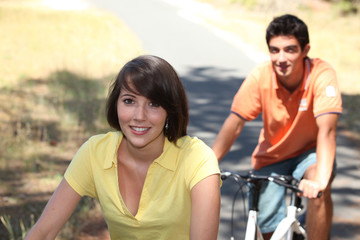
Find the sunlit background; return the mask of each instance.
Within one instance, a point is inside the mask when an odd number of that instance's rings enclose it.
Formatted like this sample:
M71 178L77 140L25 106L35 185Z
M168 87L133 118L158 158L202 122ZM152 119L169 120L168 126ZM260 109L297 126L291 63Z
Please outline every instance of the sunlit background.
M77 149L89 136L109 130L104 117L104 105L109 84L124 63L130 59L144 52L141 42L122 21L109 13L92 8L85 0L0 0L0 217L0 239L22 239L33 223L39 216L44 206L59 182L69 162ZM360 124L359 108L360 104L360 4L358 0L291 0L198 0L165 0L171 4L181 5L185 8L183 14L210 27L230 44L240 44L250 55L257 53L256 58L266 56L267 51L264 39L265 29L268 23L274 16L287 12L298 15L309 25L311 46L310 57L321 57L331 63L337 70L344 103L344 114L340 123L343 133L359 142ZM108 237L97 203L90 199L84 199L73 216L61 232L58 239L104 239Z

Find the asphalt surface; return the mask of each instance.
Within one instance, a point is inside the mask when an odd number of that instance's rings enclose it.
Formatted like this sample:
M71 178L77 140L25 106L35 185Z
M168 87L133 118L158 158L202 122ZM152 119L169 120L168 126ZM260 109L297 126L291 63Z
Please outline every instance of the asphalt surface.
M223 32L206 24L195 15L196 11L213 11L205 5L197 4L191 1L185 0L180 2L175 0L134 0L130 1L122 0L115 1L105 0L86 0L91 6L111 12L127 25L142 42L144 48L147 53L160 56L170 62L177 71L185 86L189 98L190 116L189 135L198 136L211 146L223 122L228 114L232 99L246 75L256 64L264 59L261 53L249 52L250 46L245 43L240 44L234 44L234 38L231 44ZM331 239L360 239L360 151L351 140L339 132L338 139L337 155L338 173L333 185L334 217ZM234 145L231 151L220 164L220 168L245 171L250 168L250 155L256 144L259 131L262 125L259 118L252 122L247 123L241 135ZM229 182L224 182L222 189L222 202L220 227L218 239L229 239L231 230L231 210L232 200L236 190L236 184ZM244 227L242 197L235 204L235 232L239 239L243 239Z

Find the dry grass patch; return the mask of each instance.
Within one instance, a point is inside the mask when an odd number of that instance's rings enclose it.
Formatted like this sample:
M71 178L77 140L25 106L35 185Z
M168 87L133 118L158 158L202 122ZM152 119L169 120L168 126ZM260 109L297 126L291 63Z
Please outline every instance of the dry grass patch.
M102 12L88 9L84 11L61 11L48 8L41 1L31 0L0 0L0 153L0 215L5 216L4 221L0 222L0 239L19 239L28 229L32 221L36 220L42 211L44 206L61 179L66 168L78 148L90 135L108 130L105 120L104 107L108 86L123 64L130 59L143 53L140 43L130 30L113 16ZM75 239L92 227L83 224L84 220L89 218L89 213L97 216L97 223L103 221L95 201L84 198L73 216L61 232L58 239ZM13 233L12 237L5 228L4 223L9 225ZM102 230L107 226L101 225Z
M0 6L0 37L1 41L0 50L0 63L4 63L0 69L0 86L9 86L20 82L26 78L45 78L54 71L66 69L78 74L98 78L112 74L130 57L140 54L140 43L125 26L113 17L104 13L96 11L57 11L44 8L30 9L22 5L17 6L4 4Z

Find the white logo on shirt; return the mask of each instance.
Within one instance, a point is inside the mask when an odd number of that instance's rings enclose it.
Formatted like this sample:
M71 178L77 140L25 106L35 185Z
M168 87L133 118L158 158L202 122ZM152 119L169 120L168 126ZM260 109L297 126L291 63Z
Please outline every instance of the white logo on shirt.
M307 109L307 102L305 98L303 99L301 99L299 107L299 111L306 111Z
M327 86L326 89L326 96L329 97L335 97L336 95L335 87L333 86Z

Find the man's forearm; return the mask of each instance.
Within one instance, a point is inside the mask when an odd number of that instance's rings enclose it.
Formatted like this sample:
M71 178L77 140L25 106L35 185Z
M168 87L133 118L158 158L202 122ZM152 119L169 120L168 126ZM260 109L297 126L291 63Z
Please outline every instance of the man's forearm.
M218 159L218 161L221 161L222 159L228 152L238 136L239 136L245 123L245 121L239 117L234 114L230 114L224 123L212 147L213 151L214 151L216 156Z
M319 126L319 130L317 138L317 164L315 176L314 180L320 183L322 188L325 188L328 184L331 177L332 170L333 168L336 151L336 131L337 115L332 114L328 114L328 116L324 116L322 119L317 119L318 124Z

